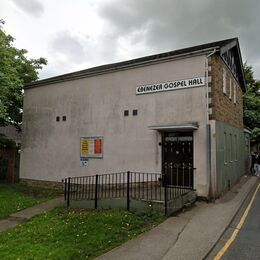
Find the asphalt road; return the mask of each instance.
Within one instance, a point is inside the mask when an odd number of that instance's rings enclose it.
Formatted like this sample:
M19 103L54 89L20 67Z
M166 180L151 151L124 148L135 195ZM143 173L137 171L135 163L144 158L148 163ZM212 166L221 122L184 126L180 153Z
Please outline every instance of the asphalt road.
M260 260L260 188L259 188L255 198L246 219L234 241L231 245L227 250L222 258L224 260L242 259L244 260L248 259L253 260L255 259ZM214 259L214 257L230 238L250 201L252 197L251 195L246 201L229 227L211 253L206 259ZM255 190L254 188L251 194L252 195ZM257 182L260 183L260 181Z

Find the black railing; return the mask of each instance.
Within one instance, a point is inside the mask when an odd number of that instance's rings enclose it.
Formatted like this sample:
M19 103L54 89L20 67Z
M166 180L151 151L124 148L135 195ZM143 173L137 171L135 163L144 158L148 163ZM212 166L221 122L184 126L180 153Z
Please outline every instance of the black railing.
M186 193L193 189L193 178L194 168L187 169L189 170L180 169L176 169L173 171L168 171L167 174L135 172L122 172L80 177L69 177L64 180L65 184L64 195L68 208L71 200L94 200L96 209L98 205L98 200L102 199L121 198L126 198L127 203L126 208L130 210L130 199L149 201L156 201L165 203ZM177 179L183 181L179 182L173 181Z

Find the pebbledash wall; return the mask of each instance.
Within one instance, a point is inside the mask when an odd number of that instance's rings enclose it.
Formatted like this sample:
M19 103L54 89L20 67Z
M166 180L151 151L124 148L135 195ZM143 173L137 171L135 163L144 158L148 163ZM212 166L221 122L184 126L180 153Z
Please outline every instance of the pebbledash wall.
M60 182L63 178L71 176L82 176L123 171L162 172L162 148L160 144L163 132L168 126L171 131L184 131L186 126L196 125L198 129L193 129L193 144L194 150L193 165L196 169L194 177L194 186L199 196L210 197L219 196L224 190L237 181L240 176L245 173L245 166L242 161L245 156L242 114L242 94L243 72L241 58L235 57L236 64L240 60L239 78L234 77L228 65L220 56L221 50L230 45L240 51L237 38L217 42L115 64L107 65L35 82L25 87L22 148L21 155L20 176L23 181L41 181ZM102 137L103 158L90 158L85 167L80 160L80 137ZM137 94L137 86L145 86L176 81L180 84L174 90L149 93ZM223 93L223 67L226 71L229 82L229 76L236 89L230 97L229 92ZM198 86L184 86L182 82L189 79L195 79L201 82ZM223 136L231 133L235 143L229 146ZM152 130L151 126L160 126L160 131ZM228 154L232 157L227 157L228 148L234 152ZM137 115L133 115L133 110L137 110ZM127 109L129 116L124 115Z

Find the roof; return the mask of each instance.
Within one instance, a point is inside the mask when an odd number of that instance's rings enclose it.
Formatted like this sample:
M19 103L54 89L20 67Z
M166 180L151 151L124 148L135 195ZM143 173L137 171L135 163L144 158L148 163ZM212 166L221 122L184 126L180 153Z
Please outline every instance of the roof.
M65 74L41 80L30 83L25 85L25 89L41 86L72 80L83 78L106 73L114 72L119 70L123 70L135 67L143 66L149 64L165 61L173 59L180 57L192 55L197 55L201 53L211 52L212 50L216 50L221 52L221 49L224 49L229 46L236 47L237 49L238 59L240 64L239 69L240 78L239 80L243 89L245 88L245 81L244 76L243 65L239 45L238 38L233 38L224 40L208 43L191 47L157 54L134 59L110 64L103 65L83 70Z

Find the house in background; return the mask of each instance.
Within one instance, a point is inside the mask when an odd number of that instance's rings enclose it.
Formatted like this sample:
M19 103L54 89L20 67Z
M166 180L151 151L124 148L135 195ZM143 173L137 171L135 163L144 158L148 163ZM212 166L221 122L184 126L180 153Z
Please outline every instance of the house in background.
M17 181L19 178L19 168L20 156L19 151L21 143L21 132L17 131L17 130L14 126L10 125L5 127L0 127L0 132L2 143L0 140L0 180L7 180L11 182Z
M167 177L174 167L190 167L194 168L190 181L200 197L214 198L219 196L236 182L248 170L245 161L246 153L243 120L243 93L246 88L242 61L238 39L234 38L183 49L97 67L42 80L26 85L25 90L20 177L25 182L46 184L57 183L69 176L85 176L103 173L125 171L160 172L166 181L171 181Z

